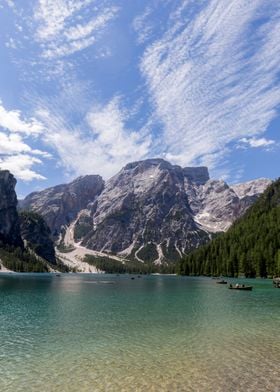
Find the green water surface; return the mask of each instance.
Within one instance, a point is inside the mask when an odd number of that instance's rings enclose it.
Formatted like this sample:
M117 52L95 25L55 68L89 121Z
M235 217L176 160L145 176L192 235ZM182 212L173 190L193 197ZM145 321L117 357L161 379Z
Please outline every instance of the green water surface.
M223 285L218 285L211 278L193 278L170 276L149 276L133 279L129 276L66 274L59 277L51 274L0 274L0 392L37 391L209 391L280 391L280 290L273 288L271 280L242 280L255 286L252 292L229 290Z

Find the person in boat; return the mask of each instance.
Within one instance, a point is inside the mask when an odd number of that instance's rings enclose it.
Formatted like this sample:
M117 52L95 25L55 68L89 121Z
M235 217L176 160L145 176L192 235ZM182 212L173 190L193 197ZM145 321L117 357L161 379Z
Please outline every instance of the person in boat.
M235 286L237 288L239 288L239 284L237 282Z

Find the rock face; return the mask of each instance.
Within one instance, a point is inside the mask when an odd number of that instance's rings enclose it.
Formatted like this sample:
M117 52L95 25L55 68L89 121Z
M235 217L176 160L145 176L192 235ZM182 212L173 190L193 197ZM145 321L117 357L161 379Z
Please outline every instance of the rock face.
M249 183L230 186L223 181L211 180L206 167L183 168L169 163L161 159L149 159L144 161L129 163L120 172L105 183L99 176L90 176L82 177L68 185L63 185L30 195L22 202L23 206L41 213L45 218L54 233L59 234L61 226L72 222L70 234L83 246L93 250L122 256L147 262L161 263L165 261L174 261L210 239L213 233L226 230L250 206L269 184L269 180L261 179ZM92 178L89 186L88 177Z
M119 173L107 182L102 193L91 207L90 215L92 219L92 229L83 239L82 244L86 247L104 252L127 254L139 260L159 262L163 259L179 258L182 252L186 252L204 242L208 238L207 234L198 227L192 217L192 213L184 187L185 177L184 171L181 167L172 165L160 158L127 164ZM81 226L81 220L84 219L85 213L80 216L77 224Z
M20 234L20 227L18 214L17 209L17 198L15 190L16 181L13 175L7 170L2 170L4 171L0 171L0 246L6 245L10 245L22 247L23 243Z
M87 207L88 203L93 202L97 196L101 193L104 187L104 182L100 176L96 175L81 176L69 184L64 184L49 188L40 192L33 192L20 202L20 210L32 210L42 215L50 229L53 236L55 237L59 235L62 226L67 225L75 219L79 211Z
M54 244L51 238L51 233L49 228L44 220L41 216L34 212L22 212L19 214L20 222L21 235L27 246L31 249L39 256L46 260L52 264L56 264L56 258L55 253Z
M223 181L219 180L209 180L204 184L197 185L192 183L191 189L187 188L186 189L194 216L195 221L205 230L209 232L217 232L226 231L238 217L242 216L245 212L257 199L260 194L271 184L271 180L265 179L260 179L241 184L230 186Z

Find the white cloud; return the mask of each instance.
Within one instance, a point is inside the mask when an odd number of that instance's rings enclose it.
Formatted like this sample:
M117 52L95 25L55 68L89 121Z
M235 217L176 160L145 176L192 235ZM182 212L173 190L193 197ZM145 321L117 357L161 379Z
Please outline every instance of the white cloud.
M0 155L8 155L16 153L26 152L30 152L31 148L25 143L23 141L20 135L16 134L14 134L8 135L2 132L0 132Z
M141 62L141 70L147 82L151 102L155 110L153 120L162 124L162 138L166 153L176 161L184 165L201 163L208 154L213 154L212 167L216 165L224 155L225 147L231 142L244 137L250 138L265 131L276 114L276 108L280 101L278 72L279 74L280 42L280 10L272 0L264 4L261 0L247 1L237 0L233 2L217 0L204 1L199 5L186 1L180 9L180 19L174 19L169 28L161 38L147 47Z
M0 128L8 130L11 132L23 133L29 135L36 135L42 132L43 130L42 124L34 118L24 119L21 112L18 110L6 110L2 104L2 102L0 99Z
M6 4L11 8L15 8L15 4L13 0L5 0Z
M9 38L9 39L5 44L6 47L12 49L16 49L17 47L16 41L12 38Z
M143 44L144 43L148 40L152 33L154 28L154 26L149 20L149 16L150 16L152 12L152 7L148 6L141 15L137 16L133 21L132 25L134 29L137 34L137 40L139 44Z
M258 138L252 137L254 138L244 138L240 139L240 142L252 148L261 148L259 147L265 148L270 147L276 143L274 140L270 140L265 138Z
M19 179L26 181L30 181L36 179L45 179L45 177L33 170L33 166L42 163L38 156L42 158L51 158L51 155L47 152L38 149L34 149L29 145L28 141L30 137L39 135L43 130L43 125L33 118L29 119L23 119L22 113L18 110L14 110L10 111L6 110L0 100L0 168L9 170Z
M118 8L113 6L109 8L104 7L99 11L98 7L93 5L98 3L94 0L75 1L69 0L39 0L38 6L34 10L34 20L38 23L37 27L36 40L40 43L43 50L42 54L44 58L52 59L59 58L73 54L90 46L95 42L100 32L105 28L109 21L116 17ZM95 16L88 19L84 11L89 10L89 15ZM81 24L81 19L86 21Z
M7 156L3 158L0 157L0 165L1 169L5 169L8 170L15 175L15 177L24 181L41 180L45 179L45 177L35 172L32 168L34 164L39 164L43 162L39 159L27 154L19 154L17 155Z
M78 128L70 128L61 116L50 113L48 109L41 108L37 113L41 120L45 125L49 132L44 135L44 141L52 146L57 152L60 158L61 165L65 167L71 175L77 175L93 173L101 174L107 178L114 174L124 165L129 161L144 158L148 153L150 146L151 140L146 134L134 132L126 127L127 115L125 110L121 108L120 97L115 97L107 105L95 105L87 115L88 131L86 135Z

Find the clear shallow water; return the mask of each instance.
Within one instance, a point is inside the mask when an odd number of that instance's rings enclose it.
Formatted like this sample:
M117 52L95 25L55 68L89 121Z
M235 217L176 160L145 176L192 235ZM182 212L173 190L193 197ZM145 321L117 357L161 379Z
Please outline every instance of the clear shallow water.
M254 289L251 293L228 290L224 285L217 285L213 279L158 276L151 276L133 280L126 276L64 275L60 277L48 275L4 275L0 276L0 392L35 391L221 391L280 391L280 290L272 287L271 281L253 280Z

